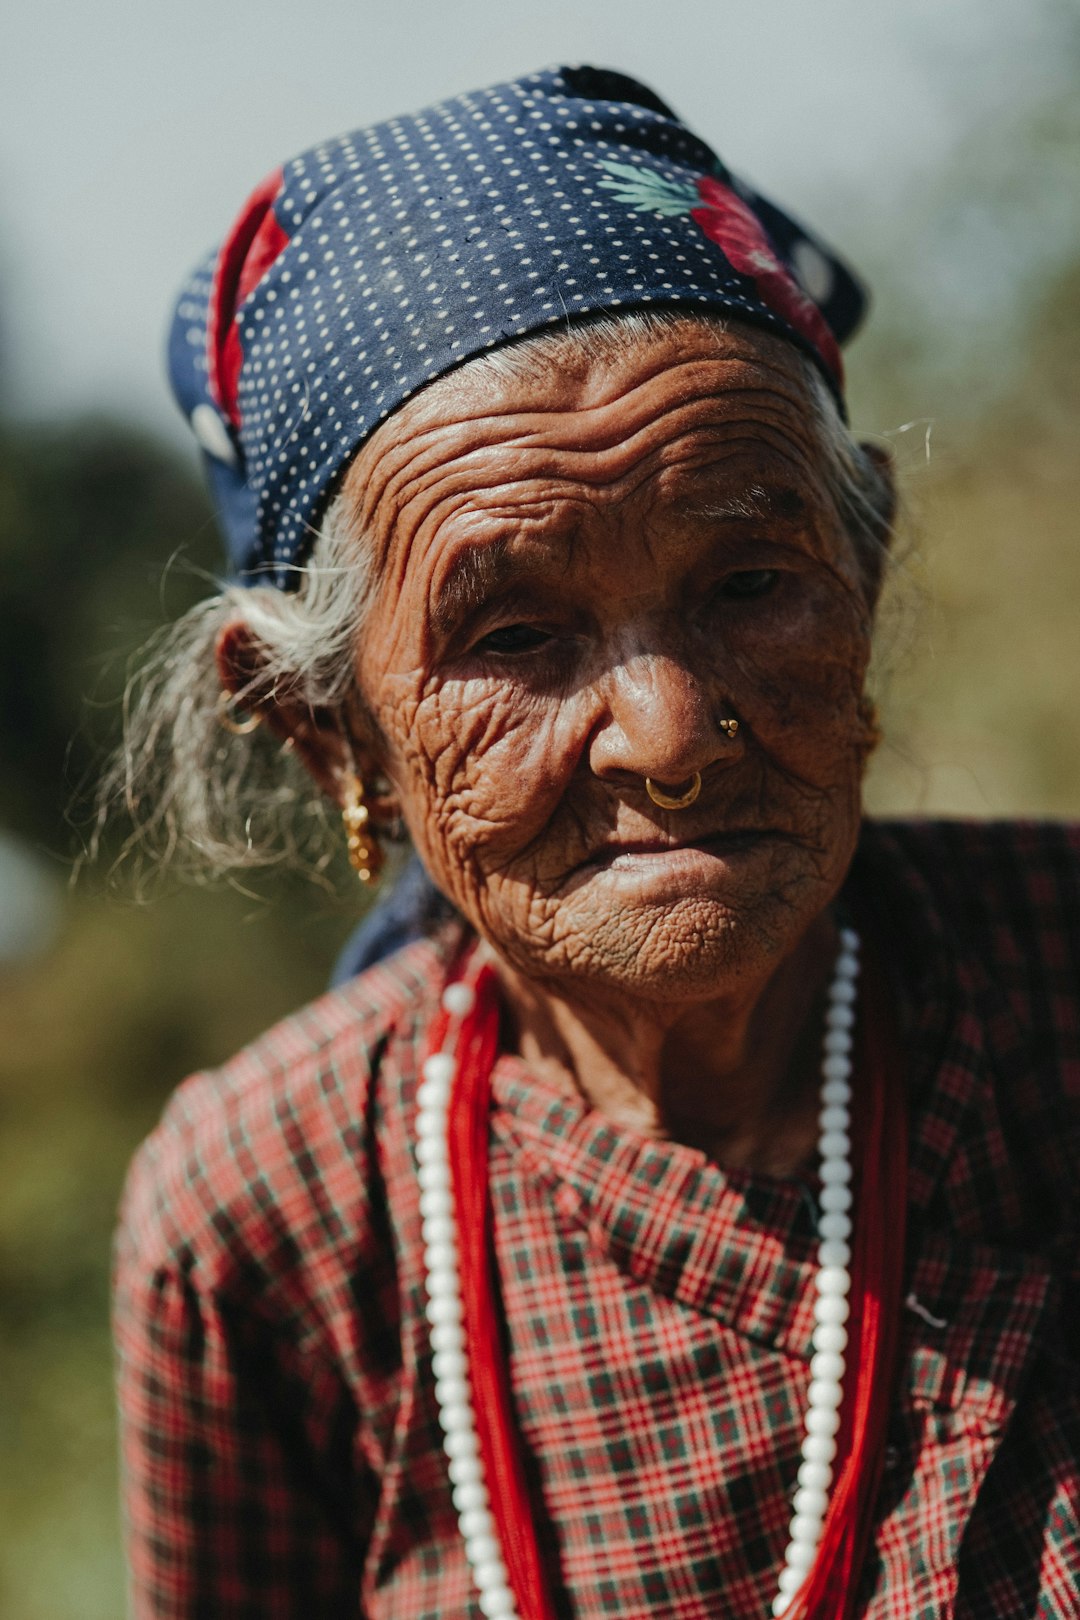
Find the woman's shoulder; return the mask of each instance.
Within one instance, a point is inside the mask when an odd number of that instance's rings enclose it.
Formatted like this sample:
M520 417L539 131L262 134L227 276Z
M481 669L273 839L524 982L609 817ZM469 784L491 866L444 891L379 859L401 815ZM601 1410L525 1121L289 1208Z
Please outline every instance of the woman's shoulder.
M414 942L387 960L278 1023L222 1066L194 1074L174 1091L160 1122L133 1158L123 1198L119 1243L139 1250L142 1266L176 1266L200 1273L204 1286L258 1291L290 1269L318 1274L320 1266L363 1240L367 1206L378 1191L381 1125L412 1085L411 1066L425 1008L441 976L441 954L431 941Z
M1052 1032L1060 1051L1079 1062L1077 1004L1080 993L1080 823L1026 820L926 820L869 821L864 827L855 868L856 882L886 928L894 928L923 960L936 960L948 975L981 976L1027 1028Z
M905 817L892 819L869 819L864 825L866 834L875 842L888 842L931 861L960 858L964 863L1018 859L1070 863L1075 867L1080 865L1080 820L1023 818L991 819L940 817Z
M1080 933L1080 822L1038 820L904 819L868 821L864 826L859 855L862 863L915 885L922 884L954 918L968 915L1029 931L1058 927Z
M1066 1274L1076 1274L1076 1179L1080 1166L1080 826L1060 822L927 820L867 824L859 852L855 901L862 904L906 1001L909 1055L923 1084L913 1126L913 1151L925 1189L939 1184L950 1231L1066 1255Z

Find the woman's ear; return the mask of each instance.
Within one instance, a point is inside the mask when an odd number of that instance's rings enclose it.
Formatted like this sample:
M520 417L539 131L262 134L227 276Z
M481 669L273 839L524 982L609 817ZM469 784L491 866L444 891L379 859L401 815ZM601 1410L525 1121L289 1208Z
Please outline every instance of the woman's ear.
M883 585L886 557L891 548L898 503L894 461L891 449L887 445L873 441L860 441L859 448L873 469L872 485L865 490L868 520L865 525L872 542L864 547L862 565L871 610L875 609Z
M270 675L264 650L243 620L230 620L219 633L215 646L215 662L223 691L234 699L237 709L258 720L300 759L321 790L335 803L341 805L343 780L367 762L356 763L359 750L346 730L342 709L313 708L286 685Z
M895 465L892 450L888 445L872 440L861 440L858 447L874 465L879 475L883 494L887 494L887 502L882 513L882 518L890 530L895 516L896 502Z

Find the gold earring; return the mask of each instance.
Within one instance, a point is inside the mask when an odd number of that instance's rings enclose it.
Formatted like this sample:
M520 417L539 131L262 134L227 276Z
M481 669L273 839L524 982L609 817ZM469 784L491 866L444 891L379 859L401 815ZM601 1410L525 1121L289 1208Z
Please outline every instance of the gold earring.
M695 772L690 780L689 788L681 795L667 793L650 778L645 778L646 792L653 803L662 808L673 810L683 809L693 804L699 795L702 783L701 772Z
M382 866L384 858L375 833L370 824L370 811L366 802L363 781L356 773L350 771L343 775L343 799L341 814L346 833L348 859L361 882L367 885L375 881Z
M227 690L223 689L218 695L217 704L217 718L222 727L231 733L240 736L250 734L256 730L262 722L258 711L247 712L233 706L233 695Z

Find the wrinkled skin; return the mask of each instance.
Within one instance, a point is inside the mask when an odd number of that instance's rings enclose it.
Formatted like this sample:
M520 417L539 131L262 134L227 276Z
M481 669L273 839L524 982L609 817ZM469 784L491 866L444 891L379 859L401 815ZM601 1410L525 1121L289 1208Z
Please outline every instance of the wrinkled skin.
M379 585L356 655L365 718L353 717L353 744L391 780L411 836L430 873L495 952L526 1056L624 1122L693 1142L725 1161L788 1171L813 1147L814 1060L806 1040L836 939L829 911L856 846L867 738L859 703L868 661L874 590L832 504L802 372L786 342L736 325L721 333L688 324L623 354L572 363L533 381L479 382L466 368L401 409L360 452L345 485L376 548ZM703 787L692 808L665 812L648 799L644 778L676 788L699 771ZM340 767L336 740L326 730L304 750L325 781ZM727 716L740 722L732 739L718 725Z

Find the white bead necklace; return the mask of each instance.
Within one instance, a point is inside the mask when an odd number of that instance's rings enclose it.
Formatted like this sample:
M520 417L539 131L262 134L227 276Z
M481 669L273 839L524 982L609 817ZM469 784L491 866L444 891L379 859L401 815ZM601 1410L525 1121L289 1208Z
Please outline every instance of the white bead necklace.
M448 1137L448 1117L456 1066L453 1050L460 1023L474 1008L475 991L461 980L446 987L441 1000L451 1020L442 1050L426 1059L418 1095L417 1146L425 1270L436 1399L459 1526L485 1620L520 1620L491 1507L479 1448L462 1303ZM850 1099L859 937L845 927L828 997L818 1126L821 1188L811 1378L789 1537L772 1612L776 1617L785 1614L814 1564L827 1510L839 1429L850 1295L851 1222Z

